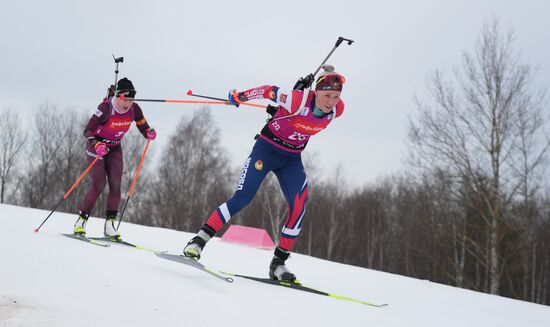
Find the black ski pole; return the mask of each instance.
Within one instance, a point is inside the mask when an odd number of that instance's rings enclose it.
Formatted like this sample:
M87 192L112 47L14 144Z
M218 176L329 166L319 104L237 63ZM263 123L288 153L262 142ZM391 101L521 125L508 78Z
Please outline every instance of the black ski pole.
M228 99L226 99L215 97L208 96L202 95L194 94L192 90L188 90L187 93L187 95L196 97L208 99L222 101L226 102L228 105L229 103Z
M336 42L335 46L333 48L316 70L313 74L310 74L305 77L301 77L296 83L293 88L295 90L304 90L305 88L309 88L315 79L315 76L327 61L336 49L343 41L347 41L348 45L351 45L354 41L350 39L339 37ZM268 112L271 116L272 113L268 111Z

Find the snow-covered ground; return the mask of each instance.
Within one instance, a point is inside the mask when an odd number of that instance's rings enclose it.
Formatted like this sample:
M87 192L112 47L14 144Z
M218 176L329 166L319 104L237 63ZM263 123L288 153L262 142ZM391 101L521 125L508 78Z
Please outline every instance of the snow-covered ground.
M305 285L333 293L375 303L389 303L388 307L382 309L236 278L232 284L221 281L191 267L158 258L152 253L114 244L107 249L64 237L59 233L71 232L76 216L56 212L36 235L33 231L47 215L47 211L0 205L0 326L135 326L241 326L386 326L446 326L528 326L550 326L550 307L465 290L429 282L331 262L293 253L288 265ZM272 252L226 243L217 238L208 244L201 261L210 267L238 273L266 276ZM179 254L192 234L170 230L123 223L120 229L125 239L152 248ZM88 235L102 236L103 220L91 218L88 224Z

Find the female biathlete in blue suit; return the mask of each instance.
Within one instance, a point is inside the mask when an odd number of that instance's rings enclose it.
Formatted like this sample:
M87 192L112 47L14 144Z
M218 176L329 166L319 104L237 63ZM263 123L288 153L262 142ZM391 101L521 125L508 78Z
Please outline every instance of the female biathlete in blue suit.
M276 175L289 206L288 215L281 232L279 244L274 253L269 270L270 278L281 280L296 280L295 275L288 270L285 263L289 256L292 247L301 230L308 193L307 178L301 158L301 154L310 138L324 129L336 118L343 114L344 104L340 97L345 78L334 71L333 66L324 66L325 70L316 81L315 90L285 90L276 86L266 85L250 89L243 92L230 91L229 100L234 105L253 99L269 99L277 103L278 107L274 116L263 128L244 166L234 196L214 210L196 236L191 239L183 251L184 255L198 260L205 245L233 216L251 202L265 177L271 171Z

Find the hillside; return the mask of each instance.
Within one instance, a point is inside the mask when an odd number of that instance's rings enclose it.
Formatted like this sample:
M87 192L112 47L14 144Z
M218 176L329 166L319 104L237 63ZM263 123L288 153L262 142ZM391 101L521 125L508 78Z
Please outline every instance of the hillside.
M411 327L442 326L550 326L550 307L465 290L429 282L331 262L293 253L288 265L306 285L333 293L376 303L388 303L389 307L381 309L237 278L233 284L226 283L190 267L158 258L152 253L114 244L108 249L64 237L59 234L71 232L76 216L56 212L37 235L33 231L47 215L47 211L0 204L0 326L100 326L104 325L131 326L280 326L284 325L307 326L407 326ZM206 248L201 262L213 268L265 277L272 252L226 243L216 237ZM147 247L179 254L192 234L165 229L123 223L120 230L125 239ZM88 224L88 235L102 236L103 220L91 218Z

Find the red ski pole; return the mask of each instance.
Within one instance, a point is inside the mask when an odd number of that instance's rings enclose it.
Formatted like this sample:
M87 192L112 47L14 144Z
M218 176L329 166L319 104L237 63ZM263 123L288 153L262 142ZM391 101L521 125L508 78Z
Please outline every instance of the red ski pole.
M38 233L40 228L44 225L44 224L56 210L59 205L69 196L76 187L88 173L96 162L98 161L100 157L98 155L88 167L80 176L67 192L65 193L63 197L55 206L49 214L45 219L33 232Z
M140 171L147 151L150 143L150 140L148 140L142 154L135 174L130 188L121 214L120 219L117 226L117 231L119 227L123 217L128 203L131 197Z
M180 103L199 104L227 104L228 101L208 101L190 100L170 99L134 99L134 101L139 102L157 102L176 103Z

